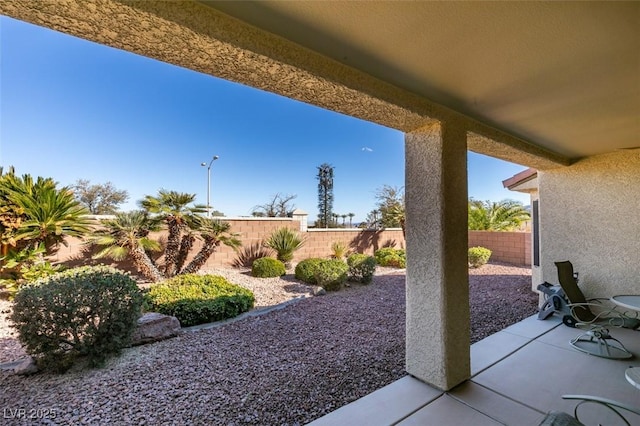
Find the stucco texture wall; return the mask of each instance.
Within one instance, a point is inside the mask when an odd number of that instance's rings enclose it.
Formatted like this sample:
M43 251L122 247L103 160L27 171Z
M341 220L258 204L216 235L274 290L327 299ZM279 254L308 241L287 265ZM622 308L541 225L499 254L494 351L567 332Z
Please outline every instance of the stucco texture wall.
M539 172L541 259L542 280L557 284L557 274L554 261L570 260L580 275L580 285L587 297L605 297L622 293L640 293L640 150L618 152L586 158L571 166Z

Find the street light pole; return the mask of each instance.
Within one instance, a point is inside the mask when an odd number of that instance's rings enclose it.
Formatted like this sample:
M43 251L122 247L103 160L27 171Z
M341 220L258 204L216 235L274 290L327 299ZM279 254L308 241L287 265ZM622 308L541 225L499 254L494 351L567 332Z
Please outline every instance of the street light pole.
M207 169L207 217L211 217L210 204L210 193L211 173L211 169L212 165L215 160L219 159L219 156L215 155L214 155L212 159L209 163ZM207 162L203 162L202 161L201 166L207 166Z

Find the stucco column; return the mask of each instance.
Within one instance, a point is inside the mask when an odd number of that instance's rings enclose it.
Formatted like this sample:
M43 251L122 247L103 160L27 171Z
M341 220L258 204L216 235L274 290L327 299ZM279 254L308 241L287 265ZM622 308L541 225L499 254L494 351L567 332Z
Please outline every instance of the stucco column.
M467 157L465 129L454 122L434 124L405 135L406 180L405 185L407 264L406 292L406 368L408 373L429 384L443 390L448 390L470 377L470 327L467 246L468 242L467 225Z

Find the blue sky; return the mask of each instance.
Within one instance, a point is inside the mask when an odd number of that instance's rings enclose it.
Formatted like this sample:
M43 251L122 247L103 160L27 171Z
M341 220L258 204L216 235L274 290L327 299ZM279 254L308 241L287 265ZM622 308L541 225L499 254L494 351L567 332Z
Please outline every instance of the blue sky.
M404 136L401 132L325 110L276 95L65 35L8 18L0 16L0 166L15 166L17 172L53 178L62 185L70 185L79 179L88 179L93 183L112 182L117 188L129 191L130 199L123 210L136 209L136 201L163 188L196 194L196 203L206 204L207 170L199 165L217 155L220 159L213 163L211 177L211 205L228 216L249 216L254 206L266 203L277 193L298 195L293 204L309 213L311 222L317 217L317 167L325 162L334 166L334 212L341 214L355 213L354 222L362 221L375 206L375 191L385 185L402 187L404 183ZM502 181L526 168L469 152L469 196L478 199L496 201L509 198L529 203L528 195L507 191L502 186Z

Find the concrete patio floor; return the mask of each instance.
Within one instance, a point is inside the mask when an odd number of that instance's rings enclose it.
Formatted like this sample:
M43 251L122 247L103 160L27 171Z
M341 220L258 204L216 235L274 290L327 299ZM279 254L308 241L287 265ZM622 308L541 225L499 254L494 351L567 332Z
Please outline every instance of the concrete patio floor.
M572 394L592 395L615 400L640 408L640 391L627 382L624 373L629 366L640 366L640 332L626 329L611 329L611 335L621 341L636 356L627 360L610 360L586 354L573 349L568 342L582 331L564 326L556 316L543 321L532 316L472 345L471 350L472 378L449 392L442 392L412 377L408 376L310 423L313 426L346 425L450 425L460 426L509 425L522 426L539 424L547 412L556 410L572 413L577 401L563 400L561 395ZM581 420L588 425L601 423L605 425L624 424L612 413L595 403L581 406L579 413ZM631 425L640 425L640 416L624 413Z

